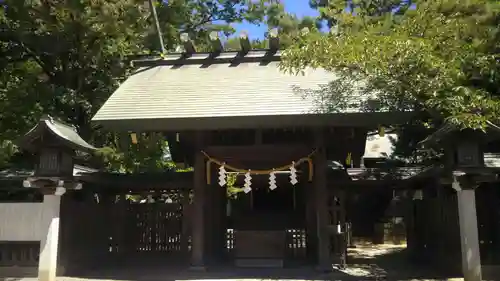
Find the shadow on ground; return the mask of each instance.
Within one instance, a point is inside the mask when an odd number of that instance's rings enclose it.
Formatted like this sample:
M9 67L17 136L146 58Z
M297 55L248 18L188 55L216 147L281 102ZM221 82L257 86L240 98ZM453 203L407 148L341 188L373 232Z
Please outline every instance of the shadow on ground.
M232 266L220 267L211 267L204 271L193 271L183 267L176 267L170 263L135 266L131 265L127 266L123 265L118 267L101 270L87 270L71 277L58 277L58 281L97 280L116 280L149 281L163 280L168 281L184 281L191 280L204 281L209 280L248 281L271 280L366 280L460 280L453 276L440 272L427 266L412 264L404 245L375 245L368 243L360 243L354 248L349 250L348 266L344 269L334 268L333 273L320 273L311 267L280 268L276 269L271 268L267 269L257 268L253 269L241 268L236 268ZM37 278L3 278L10 281L19 280L31 281Z
M311 267L285 268L273 269L275 268L254 268L216 267L211 267L203 271L195 271L184 268L172 268L167 266L166 268L150 267L152 268L142 268L138 271L131 268L124 268L120 270L112 270L88 272L87 274L81 274L77 277L68 277L64 280L89 279L119 280L152 281L160 280L171 281L182 281L195 280L199 281L214 280L226 280L231 281L236 280L241 281L278 280L360 280L359 277L349 275L345 273L338 271L331 273L320 273Z
M349 249L348 268L339 270L351 276L357 276L361 278L367 278L373 280L459 280L462 278L426 264L412 262L405 245L394 245L390 244L376 245L369 243L358 243L355 248Z

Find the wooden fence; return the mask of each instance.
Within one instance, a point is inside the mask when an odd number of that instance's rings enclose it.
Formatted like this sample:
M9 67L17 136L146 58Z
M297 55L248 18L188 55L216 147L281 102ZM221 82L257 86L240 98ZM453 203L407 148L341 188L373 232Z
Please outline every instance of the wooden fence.
M63 201L62 207L60 252L61 262L67 270L72 270L76 266L80 268L92 268L144 263L172 261L184 261L188 256L190 249L189 216L189 197L187 193L181 195L179 191L167 191L170 196L165 200L143 199L138 202L127 200L125 195L116 196L119 199L113 201L83 200L79 202L71 199Z

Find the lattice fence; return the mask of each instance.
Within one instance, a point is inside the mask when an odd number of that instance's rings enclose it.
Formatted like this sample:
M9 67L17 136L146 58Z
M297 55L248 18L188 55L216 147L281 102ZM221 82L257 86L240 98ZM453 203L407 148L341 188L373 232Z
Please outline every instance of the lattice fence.
M307 250L306 243L306 229L287 229L286 231L287 249L287 253L288 257L292 258L297 259L305 258L307 253L306 248Z
M70 215L63 220L65 237L64 251L68 260L73 264L84 264L90 266L105 266L109 264L142 262L146 263L151 260L156 260L159 255L166 258L183 259L189 255L190 248L189 211L190 198L189 193L176 190L166 190L166 191L146 193L131 195L121 195L103 200L97 200L81 202L70 202L65 205L64 212Z

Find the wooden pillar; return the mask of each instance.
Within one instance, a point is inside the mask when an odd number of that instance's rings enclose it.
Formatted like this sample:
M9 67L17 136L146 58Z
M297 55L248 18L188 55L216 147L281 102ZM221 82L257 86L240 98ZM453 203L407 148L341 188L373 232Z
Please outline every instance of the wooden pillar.
M308 259L312 262L317 260L317 251L318 249L317 244L317 240L318 234L317 236L316 215L316 206L315 199L316 201L314 190L314 186L312 182L303 183L307 186L305 189L306 195L306 239L307 239L306 243L307 255ZM303 168L304 171L307 171L307 168Z
M332 268L330 256L330 242L328 230L328 200L327 179L326 175L327 169L327 163L326 152L324 144L324 135L321 129L314 130L314 137L316 152L314 156L314 188L316 208L317 245L318 249L318 262L317 269L323 271L330 271Z
M38 280L43 281L55 281L56 277L57 263L58 254L59 232L60 208L61 197L56 195L44 195L43 206L43 216L47 219L42 220L41 226L43 235L40 242L40 251L38 273Z
M206 236L205 219L206 184L205 169L205 158L201 151L203 143L202 135L200 133L197 137L197 141L194 164L194 194L193 203L192 226L192 246L191 269L194 270L205 270L205 252L206 248L205 241Z
M465 281L482 281L480 253L478 234L478 230L476 209L475 190L462 185L460 190L457 193L457 198L459 218L460 234L462 258L462 270Z
M214 246L213 242L214 238L214 230L216 227L214 224L214 212L215 214L214 205L214 190L212 185L206 185L204 195L204 222L205 226L204 230L205 234L204 243L205 248L204 252L205 260L205 266L209 266L208 262L212 262L214 258Z
M438 209L436 215L438 220L437 231L438 231L436 239L437 245L437 254L435 255L438 261L446 259L447 255L446 246L447 241L447 237L446 226L447 228L445 217L446 200L443 188L439 183L436 183L437 195L437 199L438 203L437 207Z
M210 188L210 192L213 192L214 196L213 207L214 205L214 213L213 224L214 238L213 242L214 246L215 261L221 261L224 257L225 252L226 248L226 224L224 220L226 217L226 204L227 204L225 188L219 186L216 180ZM212 177L215 179L216 177Z
M192 207L193 207L190 203L190 191L185 191L183 192L182 203L183 208L182 215L182 233L180 242L182 251L185 253L189 253L189 238L192 234L193 216Z
M417 254L416 252L417 246L416 248L415 238L416 234L415 219L415 203L412 197L404 199L409 201L406 210L405 219L406 231L407 243L407 247L409 254L412 259L414 259Z
M206 186L205 202L206 206L205 210L206 230L205 228L206 236L205 244L206 248L206 258L211 262L217 262L222 258L224 244L223 243L224 238L221 236L225 236L225 230L223 226L223 215L225 215L225 202L222 197L226 189L218 185L218 169L213 169L211 178L213 179L210 185ZM206 265L210 267L210 264Z
M61 215L69 212L65 212L68 208L71 203L72 199L70 196L65 196L61 198L60 207L60 221L58 245L58 255L57 268L56 275L63 275L67 272L69 263L68 259L71 254L72 250L70 248L72 244L70 240L71 238L71 225L69 220L73 219L68 217L72 215Z
M338 263L343 269L346 265L347 261L347 249L346 232L345 228L341 233L337 233L335 237L334 247L333 247L335 255L335 263ZM345 198L345 191L341 190L337 190L335 193L334 200L336 197L338 201L333 201L333 206L335 216L332 222L335 226L339 225L344 228L346 224Z

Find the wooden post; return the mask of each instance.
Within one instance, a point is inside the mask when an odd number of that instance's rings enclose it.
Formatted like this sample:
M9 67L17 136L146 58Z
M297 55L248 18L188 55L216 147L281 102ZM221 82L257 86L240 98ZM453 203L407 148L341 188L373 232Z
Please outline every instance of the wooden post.
M215 261L219 261L223 259L226 247L226 226L224 220L226 216L226 196L225 188L220 187L216 181L214 181L214 184L210 186L210 190L209 192L213 193L213 203L214 210L213 225L214 237L212 242L214 246L214 257ZM215 175L213 178L217 178Z
M439 262L445 259L447 255L446 248L446 242L447 238L445 217L444 212L445 212L444 208L446 208L445 201L445 195L443 190L443 186L438 183L436 183L437 194L438 206L437 205L438 211L436 215L438 219L438 226L437 224L438 230L437 237L434 238L437 240L437 248L438 246L436 257Z
M205 253L206 261L214 262L216 258L216 253L217 249L216 240L217 232L219 229L218 210L218 206L216 200L217 193L219 190L216 185L211 184L205 186L205 207L204 212L205 218L205 222L210 222L205 230ZM215 179L212 183L216 183ZM217 179L217 176L212 178ZM207 264L204 265L207 266Z
M183 208L182 219L182 229L181 242L180 240L182 252L189 253L189 248L188 241L189 237L192 233L192 228L193 222L192 224L193 218L192 205L190 205L190 192L188 191L184 191L183 193L182 204Z
M43 214L47 219L47 221L43 221L42 228L42 233L46 233L41 237L40 246L40 251L38 273L38 280L43 281L55 281L56 277L58 250L59 231L60 207L61 197L56 195L44 195L43 206Z
M327 172L327 164L326 151L324 145L324 136L321 129L314 130L314 138L316 150L314 158L314 184L316 208L316 222L317 232L318 262L317 269L321 271L329 271L332 269L330 255L330 242L328 230L328 196L326 172Z
M205 227L205 204L206 190L205 167L205 158L201 151L203 142L201 133L197 137L196 151L194 165L194 193L192 227L192 246L191 269L194 270L205 270L205 252L206 248L205 241L206 234Z
M317 220L316 217L316 206L315 202L316 198L315 199L314 184L312 183L308 182L303 184L307 185L305 189L306 195L306 229L307 233L306 236L307 242L306 240L307 246L306 245L308 259L312 261L316 261L317 257L317 249L318 251L317 242L317 228L316 224ZM304 164L303 171L308 171Z
M459 218L460 234L462 258L462 269L465 281L481 281L482 279L480 254L479 245L477 220L475 196L475 189L462 185L457 192L457 198ZM460 186L459 182L455 182L456 186Z

